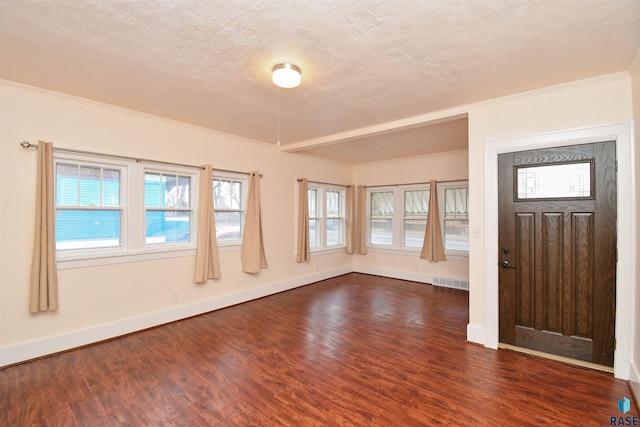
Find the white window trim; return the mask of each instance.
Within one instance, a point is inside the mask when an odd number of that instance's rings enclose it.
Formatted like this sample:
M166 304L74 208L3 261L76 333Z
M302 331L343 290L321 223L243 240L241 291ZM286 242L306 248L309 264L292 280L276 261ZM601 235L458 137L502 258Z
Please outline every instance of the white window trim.
M240 238L231 240L217 240L218 252L225 252L240 251L242 246L242 236L244 232L244 228L246 216L246 209L248 194L248 174L230 172L224 171L220 171L213 169L213 180L219 179L220 180L228 180L241 182L242 203L240 211L242 211L240 228L241 236ZM214 212L217 210L214 204ZM231 211L237 211L235 210L228 210ZM223 211L228 211L226 210L220 210Z
M54 164L71 162L86 165L94 165L102 167L111 167L121 170L121 246L116 248L90 249L62 251L56 251L56 262L59 270L142 261L156 259L163 259L195 255L197 230L198 182L198 171L192 168L169 165L158 165L151 163L140 163L133 160L125 160L110 158L106 156L89 155L61 152L54 152ZM145 245L145 239L144 175L145 171L173 173L191 177L191 240L187 242L173 243L157 245Z
M346 205L346 187L337 185L316 183L310 181L308 184L308 190L316 190L318 195L317 206L317 217L310 217L309 219L317 219L318 240L319 246L309 248L311 253L324 253L337 252L343 250L346 246ZM340 198L342 230L342 242L335 245L327 245L327 234L326 223L329 218L327 216L326 196L328 191L336 191L340 193Z
M441 231L442 229L443 247L445 243L445 207L446 203L445 194L445 189L456 188L469 188L469 184L467 180L462 180L460 181L456 181L439 183L437 184L438 202L438 207L440 219ZM447 250L445 247L445 254L447 259L460 260L468 260L469 256L469 251L465 251Z
M129 169L126 163L114 161L102 161L94 157L90 157L70 155L58 155L54 154L54 209L69 210L82 210L86 208L98 210L103 210L102 207L74 205L76 206L62 205L57 205L57 169L59 164L76 164L80 166L94 166L94 167L115 169L120 172L120 195L119 193L120 204L116 207L105 207L105 210L111 210L120 211L121 215L120 220L120 245L116 247L95 248L87 249L56 250L56 259L59 260L91 257L96 255L101 256L118 255L124 253L127 243L127 237L124 232L128 225L129 211L127 200L128 189L122 183L128 181L128 177Z

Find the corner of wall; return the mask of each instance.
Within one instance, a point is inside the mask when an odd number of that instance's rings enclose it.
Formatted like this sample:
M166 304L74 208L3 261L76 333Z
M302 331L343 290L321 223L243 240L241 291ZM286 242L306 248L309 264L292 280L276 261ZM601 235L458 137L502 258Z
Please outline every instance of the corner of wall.
M467 341L473 343L479 344L485 346L486 346L485 333L485 328L482 326L474 325L470 323L467 326Z
M631 365L631 369L630 378L628 382L634 401L636 405L636 408L640 408L640 371L638 366L632 361Z

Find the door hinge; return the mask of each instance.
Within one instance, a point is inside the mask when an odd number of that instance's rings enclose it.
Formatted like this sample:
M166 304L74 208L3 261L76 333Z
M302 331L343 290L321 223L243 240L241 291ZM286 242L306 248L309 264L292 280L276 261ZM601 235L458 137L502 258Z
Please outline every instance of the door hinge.
M614 351L618 350L617 349L617 338L614 338Z
M616 160L615 163L615 171L617 174L618 170L618 160Z

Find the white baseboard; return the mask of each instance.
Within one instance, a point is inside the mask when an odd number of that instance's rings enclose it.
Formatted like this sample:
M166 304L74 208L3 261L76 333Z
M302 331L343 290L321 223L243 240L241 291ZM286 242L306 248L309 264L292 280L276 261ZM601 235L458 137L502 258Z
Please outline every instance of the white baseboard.
M460 279L448 277L435 276L428 274L406 270L399 270L389 269L367 266L359 266L355 265L353 271L355 272L369 274L398 279L431 284L435 286L444 287L455 289L459 289L467 291L469 290L469 283L468 279Z
M433 276L418 272L388 269L368 266L359 266L357 265L352 268L354 272L374 275L398 279L431 284L433 281Z
M0 348L0 367L14 364L49 355L98 342L179 320L274 294L352 272L352 265L346 266L294 278L243 291L228 295L213 298L134 317L54 336Z
M630 376L628 384L634 396L635 402L637 406L640 401L640 370L638 366L632 361L630 364Z
M477 325L467 324L467 341L485 346L486 345L485 334L485 328Z

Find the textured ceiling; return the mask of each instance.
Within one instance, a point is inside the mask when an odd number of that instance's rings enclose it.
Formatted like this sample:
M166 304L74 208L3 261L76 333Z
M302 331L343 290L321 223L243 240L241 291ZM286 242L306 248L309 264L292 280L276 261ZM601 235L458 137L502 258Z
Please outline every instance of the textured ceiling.
M291 61L302 69L302 84L298 88L280 90L281 139L283 151L305 150L354 162L420 153L420 139L440 132L432 130L403 129L399 136L388 125L381 133L377 126L491 98L598 75L627 70L640 43L640 0L396 0L343 1L223 0L218 1L174 0L0 0L0 78L28 84L121 106L270 143L277 141L277 90L269 78L274 64ZM422 151L447 149L447 145L427 141ZM455 149L466 146L466 141L455 141Z

